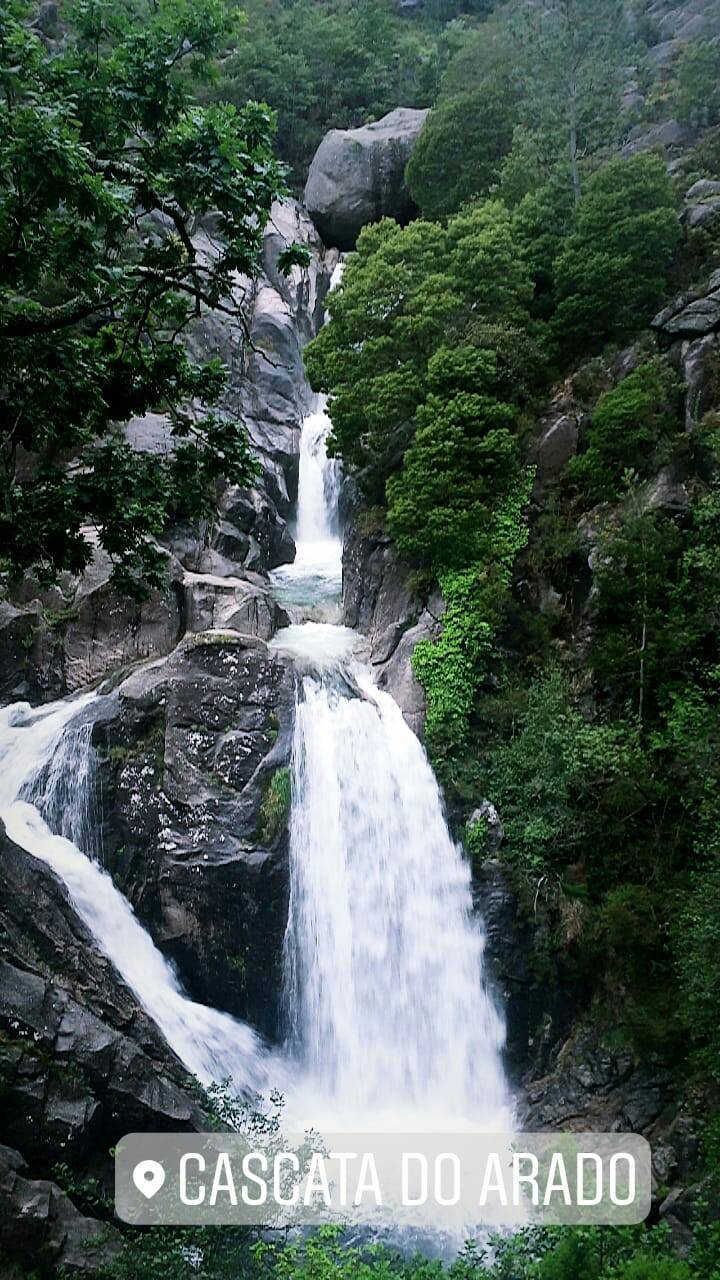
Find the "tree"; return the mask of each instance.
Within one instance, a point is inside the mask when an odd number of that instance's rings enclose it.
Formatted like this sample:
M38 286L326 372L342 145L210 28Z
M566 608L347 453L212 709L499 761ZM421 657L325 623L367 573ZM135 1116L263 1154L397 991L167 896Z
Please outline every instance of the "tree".
M505 341L512 343L514 331L524 326L532 289L513 240L509 215L497 201L471 205L449 221L447 227L419 220L402 229L389 218L362 230L355 253L349 257L341 287L330 295L328 304L331 319L305 353L312 386L332 395L329 410L333 425L330 447L354 470L366 495L374 502L384 501L386 480L400 465L417 427L416 412L427 396L428 361L453 337L459 342L464 331L490 323L505 326Z
M499 178L503 159L511 148L514 128L518 118L518 84L512 56L513 51L505 30L495 22L486 22L474 37L466 41L448 67L443 78L438 102L429 115L408 162L406 178L412 197L427 217L445 217L457 211L465 201L488 194Z
M658 465L658 448L679 434L681 423L680 382L671 366L659 356L640 366L615 387L601 396L592 416L592 421L586 435L586 451L570 460L566 476L594 501L611 500L619 495L624 473L630 469L644 475Z
M512 28L518 48L517 68L523 85L521 115L524 126L534 141L543 165L550 171L561 159L565 163L576 204L581 199L583 167L600 151L616 143L620 117L620 96L629 42L622 0L548 0L541 4L523 0Z
M642 154L626 159L615 157L589 179L572 231L566 238L554 265L557 308L554 324L559 337L569 351L590 347L596 350L609 339L624 341L649 322L666 286L667 271L681 234L672 185L661 157L654 154Z
M678 118L695 128L701 128L716 124L720 118L720 49L715 41L699 40L688 43L681 48L677 61L674 99Z
M231 101L245 101L249 94L271 104L278 114L278 149L290 166L294 190L302 191L313 154L327 129L354 127L381 116L399 104L420 107L430 105L436 93L441 54L440 39L426 24L408 23L398 13L393 0L295 0L291 3L271 3L267 0L249 0L243 6L248 18L223 66L218 92Z
M428 397L417 413L417 431L406 453L402 470L387 481L388 526L401 553L437 572L462 567L490 553L489 536L493 530L492 513L496 497L506 492L521 472L518 443L512 432L517 414L512 406L497 399L492 390L496 365L492 352L463 346L452 351L442 347L430 360L428 368Z
M205 306L224 311L246 340L242 311L231 293L237 273L253 274L270 203L282 188L282 173L272 154L272 115L264 105L196 107L189 92L193 74L205 67L228 33L222 0L161 0L120 5L87 0L76 7L77 25L51 59L27 22L26 6L14 2L0 20L0 386L3 403L0 530L6 569L15 574L31 569L49 581L61 570L82 571L92 555L85 528L93 524L115 564L115 579L131 590L159 581L162 558L154 543L171 514L195 517L209 510L217 476L246 485L254 469L242 425L208 411L220 395L224 378L219 363L194 364L181 343L181 334ZM152 409L168 414L177 448L165 464L133 454L116 425ZM217 213L218 249L214 256L200 255L191 237L196 220L212 210ZM299 258L289 249L284 266Z

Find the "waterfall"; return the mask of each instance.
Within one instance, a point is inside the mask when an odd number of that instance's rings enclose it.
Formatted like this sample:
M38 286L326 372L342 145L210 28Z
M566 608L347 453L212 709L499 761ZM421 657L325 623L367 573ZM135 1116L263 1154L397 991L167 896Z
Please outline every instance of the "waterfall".
M338 462L327 457L326 442L331 426L326 410L326 397L317 395L312 411L304 419L301 431L299 454L299 494L295 532L296 556L293 563L275 570L271 575L279 601L294 613L299 609L305 616L310 612L319 617L338 618L341 583L341 544L339 532L338 505L341 477Z
M93 694L37 709L19 703L0 712L0 813L11 839L57 872L82 920L184 1064L204 1082L231 1079L240 1092L285 1087L288 1121L298 1128L443 1130L512 1128L512 1107L502 1068L503 1024L483 981L483 930L472 909L470 869L448 832L439 790L424 751L391 698L378 690L358 655L361 637L328 619L338 618L342 570L337 508L341 473L325 451L330 422L320 397L305 420L301 433L296 562L272 575L278 597L293 612L294 623L277 634L270 646L297 659L297 697L292 764L289 913L284 948L284 997L289 1032L283 1048L270 1054L252 1030L225 1014L188 1000L171 965L164 959L98 860L91 729Z
M182 990L174 969L163 957L112 880L91 855L90 807L92 756L88 721L73 724L95 698L95 694L33 710L26 704L16 704L0 711L0 814L10 838L29 853L49 865L64 883L76 912L186 1067L205 1083L230 1079L241 1093L266 1087L265 1050L252 1030L223 1013L191 1001Z
M512 1129L512 1108L502 1066L504 1026L483 979L483 932L472 908L470 869L447 829L439 789L423 749L391 698L374 687L370 672L357 659L359 637L342 627L297 617L314 618L321 562L325 606L341 588L341 545L336 533L339 472L330 473L324 445L330 424L322 404L304 420L301 439L296 562L291 568L296 621L270 643L297 659L299 673L292 764L289 915L284 948L284 991L292 1085L288 1099L289 1118L296 1124L350 1129L466 1127L497 1131Z
M328 1108L350 1128L390 1125L427 1128L439 1116L498 1130L508 1126L508 1099L501 1063L503 1025L482 984L482 933L471 912L470 870L448 834L437 783L421 746L390 697L374 689L368 674L355 672L362 697L349 697L329 679L304 678L300 689L293 755L294 799L291 823L291 897L286 942L286 997L291 1020L292 1046L303 1069L309 1098L327 1115Z

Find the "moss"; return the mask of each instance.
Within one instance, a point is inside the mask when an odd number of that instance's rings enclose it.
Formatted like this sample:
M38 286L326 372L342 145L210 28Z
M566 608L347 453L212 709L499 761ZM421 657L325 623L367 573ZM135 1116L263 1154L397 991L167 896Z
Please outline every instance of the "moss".
M274 771L266 790L260 808L257 831L257 837L260 843L266 846L271 845L288 823L291 803L291 783L290 772L287 766Z
M57 610L47 607L44 610L44 616L49 629L52 631L61 631L65 629L69 623L78 619L79 615L77 608L69 606L63 609Z
M165 730L164 721L154 724L144 736L126 745L118 745L108 748L105 757L112 766L120 771L127 766L151 757L157 776L156 786L162 788L164 779L165 743Z
M227 961L228 967L234 971L237 975L239 984L241 991L245 991L247 982L247 965L244 957L237 955L228 957Z

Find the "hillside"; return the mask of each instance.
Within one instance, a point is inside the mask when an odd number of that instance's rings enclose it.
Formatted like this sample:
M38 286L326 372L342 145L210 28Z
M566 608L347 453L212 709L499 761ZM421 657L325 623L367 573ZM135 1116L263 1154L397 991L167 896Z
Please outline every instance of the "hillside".
M720 2L621 0L424 0L171 0L31 6L14 0L0 15L0 360L3 502L0 517L0 831L0 1277L388 1280L711 1280L720 1275L720 651ZM123 1134L253 1126L278 1088L290 1115L354 1106L366 1126L385 1104L484 1118L512 1113L518 1129L643 1134L653 1148L652 1212L642 1227L527 1229L438 1262L424 1236L418 1257L330 1231L293 1240L242 1228L126 1228L112 1210L112 1151Z

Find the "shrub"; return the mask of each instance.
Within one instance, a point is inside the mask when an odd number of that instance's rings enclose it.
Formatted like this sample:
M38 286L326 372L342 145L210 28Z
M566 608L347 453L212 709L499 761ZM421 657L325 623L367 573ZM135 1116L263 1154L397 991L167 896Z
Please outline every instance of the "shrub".
M626 160L616 156L590 178L577 212L575 225L563 244L554 265L557 305L554 327L569 354L588 346L597 349L609 340L625 340L648 323L662 296L668 268L681 235L674 193L663 160L655 154L641 154Z
M512 143L514 120L514 104L506 85L483 83L460 94L441 101L432 111L413 150L406 172L406 179L412 196L426 217L436 218L455 213L463 203L475 197L486 195L499 178L502 162Z
M706 869L693 875L688 892L681 905L674 934L678 968L683 993L689 1009L695 1041L701 1046L701 1058L716 1080L720 1080L720 914L717 907L720 902L720 861L716 860Z
M617 386L600 397L593 414L585 452L569 462L566 476L593 502L616 498L619 493L624 472L631 468L645 475L657 460L658 445L669 440L680 430L680 385L678 377L664 359L658 357L639 367Z
M695 40L682 46L677 62L676 83L674 95L675 111L679 119L695 128L715 125L720 119L720 46L713 40Z

